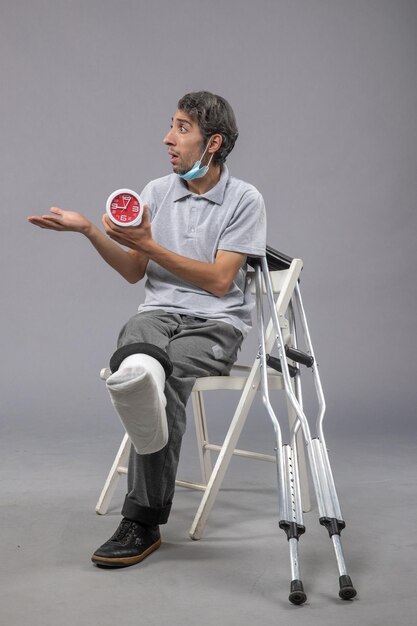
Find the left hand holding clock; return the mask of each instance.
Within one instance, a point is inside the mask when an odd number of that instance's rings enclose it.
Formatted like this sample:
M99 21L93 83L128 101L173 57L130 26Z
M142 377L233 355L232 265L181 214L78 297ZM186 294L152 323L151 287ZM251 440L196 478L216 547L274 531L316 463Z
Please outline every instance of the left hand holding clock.
M142 252L146 252L147 245L152 241L151 223L149 217L148 208L145 204L141 224L137 226L125 227L118 226L111 221L106 213L104 214L102 220L103 225L106 232L109 237L118 243L129 248Z

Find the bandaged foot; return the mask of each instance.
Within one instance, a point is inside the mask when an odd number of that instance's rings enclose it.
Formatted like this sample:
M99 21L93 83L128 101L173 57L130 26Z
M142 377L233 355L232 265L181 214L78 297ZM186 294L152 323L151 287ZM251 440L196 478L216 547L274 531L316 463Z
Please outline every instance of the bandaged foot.
M164 390L166 377L164 369L158 360L146 354L138 353L129 356L122 361L118 370L109 377L106 382L112 402L134 447L138 454L148 454L156 452L163 448L168 440L168 430L165 407L166 401Z

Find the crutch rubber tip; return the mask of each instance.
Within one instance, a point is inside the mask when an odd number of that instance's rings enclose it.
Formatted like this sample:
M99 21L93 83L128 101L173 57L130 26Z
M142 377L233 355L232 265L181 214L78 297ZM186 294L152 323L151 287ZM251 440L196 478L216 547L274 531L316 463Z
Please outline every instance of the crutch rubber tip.
M349 600L354 598L358 594L353 586L350 576L346 575L339 576L339 582L340 588L339 593L339 597L344 600Z
M297 605L301 605L306 601L307 597L303 589L303 584L301 580L296 579L291 581L290 593L289 598L290 602Z

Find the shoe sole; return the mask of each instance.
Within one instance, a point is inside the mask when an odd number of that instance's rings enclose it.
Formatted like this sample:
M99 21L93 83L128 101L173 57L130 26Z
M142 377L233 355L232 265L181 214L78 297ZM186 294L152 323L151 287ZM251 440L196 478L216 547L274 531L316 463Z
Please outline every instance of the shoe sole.
M94 553L91 558L92 562L98 565L105 567L125 567L133 565L139 563L143 560L153 552L159 548L161 544L161 539L157 541L139 555L131 557L119 558L109 558L97 556Z

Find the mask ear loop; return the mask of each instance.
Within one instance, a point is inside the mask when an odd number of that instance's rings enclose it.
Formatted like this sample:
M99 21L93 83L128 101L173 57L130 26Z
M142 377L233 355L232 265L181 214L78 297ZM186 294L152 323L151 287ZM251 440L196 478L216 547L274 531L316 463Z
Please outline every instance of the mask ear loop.
M200 159L200 165L210 145L211 139L212 138L210 138L204 151ZM209 168L210 165L214 155L214 152L210 157L208 164L205 167Z

